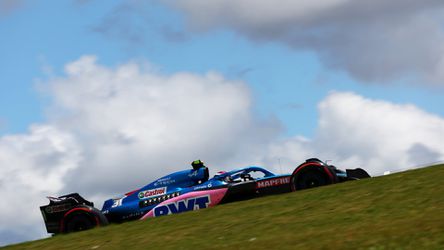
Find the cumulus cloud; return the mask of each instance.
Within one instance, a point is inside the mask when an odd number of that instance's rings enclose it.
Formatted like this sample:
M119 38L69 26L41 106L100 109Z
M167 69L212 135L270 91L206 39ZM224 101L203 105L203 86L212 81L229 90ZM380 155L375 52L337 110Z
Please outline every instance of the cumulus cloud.
M45 236L43 223L38 206L45 203L45 196L58 191L64 187L63 178L68 171L76 167L81 157L81 153L75 139L69 134L49 125L33 125L28 134L22 135L11 135L0 137L0 194L3 203L0 209L0 231L1 237L0 245L15 242L26 239L33 239Z
M322 63L330 69L343 70L360 81L375 83L385 83L402 79L439 86L443 86L444 34L442 19L444 8L444 2L439 0L418 1L414 0L400 0L386 1L382 0L366 1L339 0L317 1L308 0L288 1L278 1L232 0L216 0L212 1L196 0L163 1L183 12L193 31L206 31L212 29L231 29L257 42L273 41L282 43L297 50L311 50L317 53Z
M368 99L353 93L345 92L333 92L319 104L319 118L316 136L311 139L300 137L285 140L270 146L272 153L267 161L276 163L276 157L282 155L287 162L292 162L296 165L306 158L314 155L326 160L332 160L335 165L345 168L363 167L373 175L380 174L388 170L394 171L444 160L444 150L442 146L444 139L444 118L423 111L412 105L406 104L400 105L381 100ZM291 152L300 152L292 156Z
M274 119L262 120L254 115L249 88L242 82L226 80L222 75L210 72L205 75L197 75L185 72L169 75L163 75L147 64L128 63L115 68L109 68L99 65L94 56L85 56L65 66L66 75L51 79L43 85L42 90L53 100L48 110L48 119L46 123L32 126L27 134L0 136L0 194L9 206L1 206L0 213L9 215L1 217L0 232L8 232L8 240L0 244L9 243L15 239L30 239L44 235L44 225L37 206L46 204L45 196L77 192L94 201L99 208L105 199L142 186L154 179L171 172L188 168L191 161L200 158L214 169L227 169L237 165L247 155L261 155L257 152L281 131L281 124Z
M282 125L274 118L260 119L254 112L253 99L246 84L242 82L229 80L214 72L201 75L183 72L167 75L163 74L148 64L131 62L112 68L100 65L94 56L85 56L65 66L65 75L48 80L44 85L44 91L53 100L48 109L48 118L45 123L31 126L28 133L0 136L0 195L9 205L0 207L0 213L7 216L0 217L0 244L42 237L45 233L44 225L38 207L46 203L44 196L77 192L94 201L99 209L105 199L142 186L154 179L170 172L188 168L191 161L200 158L205 161L212 171L233 169L248 165L262 165L278 172L289 172L307 158L314 157L332 161L340 168L362 166L373 174L444 159L444 151L441 145L444 140L444 119L419 109L412 105L401 105L379 100L371 100L353 93L333 92L319 104L319 124L314 138L295 137L282 139Z
M120 192L128 187L145 183L149 177L164 174L179 167L195 158L203 158L211 163L226 164L233 158L240 157L245 150L254 150L255 146L265 143L280 131L280 124L274 121L266 122L259 120L252 115L252 101L249 90L243 82L225 80L220 74L211 73L201 76L183 72L168 76L164 76L145 67L145 72L138 64L129 63L115 69L106 68L97 64L94 57L87 56L66 66L67 77L54 80L48 84L49 91L54 98L55 109L51 110L53 123L82 139L82 145L88 153L83 164L72 173L69 186L86 193L93 192Z

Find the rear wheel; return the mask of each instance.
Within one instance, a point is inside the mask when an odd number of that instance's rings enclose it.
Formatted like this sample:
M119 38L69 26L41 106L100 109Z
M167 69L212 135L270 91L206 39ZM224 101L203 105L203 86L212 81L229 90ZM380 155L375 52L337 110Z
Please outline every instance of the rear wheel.
M71 218L67 221L65 229L66 234L67 233L81 231L91 229L97 226L98 226L96 221L90 216L86 214L76 214Z

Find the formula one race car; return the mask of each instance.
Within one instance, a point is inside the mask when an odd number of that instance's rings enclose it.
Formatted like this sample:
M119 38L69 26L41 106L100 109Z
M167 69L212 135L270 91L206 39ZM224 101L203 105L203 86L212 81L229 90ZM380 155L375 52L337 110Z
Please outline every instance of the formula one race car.
M187 211L202 209L220 204L272 194L283 193L346 181L371 177L366 171L359 168L342 171L315 158L311 158L296 168L292 174L277 175L261 167L252 166L227 172L220 172L210 179L208 168L199 160L192 163L193 169L179 171L163 177L139 189L130 192L118 198L105 200L102 210L95 209L93 203L86 200L76 193L57 197L48 197L50 201L48 205L40 207L48 233L57 234L84 230L113 223L118 223L126 221L179 213Z

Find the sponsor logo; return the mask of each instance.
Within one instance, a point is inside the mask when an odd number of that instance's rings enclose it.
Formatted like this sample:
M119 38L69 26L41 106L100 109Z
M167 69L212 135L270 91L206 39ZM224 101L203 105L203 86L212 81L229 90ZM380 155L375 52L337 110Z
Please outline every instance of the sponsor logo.
M166 177L168 178L164 178L157 180L154 184L154 186L167 186L176 182L175 181L174 179L171 179L171 177Z
M291 183L290 182L290 177L282 177L273 179L258 181L256 184L256 188L262 188L278 186Z
M134 212L136 213L132 213L122 216L121 218L125 220L127 219L131 219L136 217L140 217L145 213L143 212Z
M203 185L194 187L194 190L205 189L213 187L212 186L212 184L210 183L206 185Z
M143 199L151 197L165 194L167 190L167 187L160 187L162 188L158 188L144 191L139 192L138 197L140 198L138 199Z
M65 211L70 209L71 208L71 204L63 204L59 205L56 205L48 207L45 208L47 209L45 209L47 213L55 213Z
M156 207L154 210L154 217L171 214L175 214L183 212L201 209L207 208L209 206L210 202L210 198L209 194L204 196L194 197L189 199L181 200L171 203Z
M188 177L192 178L193 177L197 177L198 173L198 170L194 170L196 171L192 171L192 172L188 174Z

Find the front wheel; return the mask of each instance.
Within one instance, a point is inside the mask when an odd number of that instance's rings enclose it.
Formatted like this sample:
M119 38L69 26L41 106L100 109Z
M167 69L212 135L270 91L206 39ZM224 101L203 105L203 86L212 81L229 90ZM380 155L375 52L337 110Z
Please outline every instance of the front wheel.
M293 191L311 188L332 184L335 182L323 169L316 166L307 166L299 171L295 171L291 178L291 187Z

